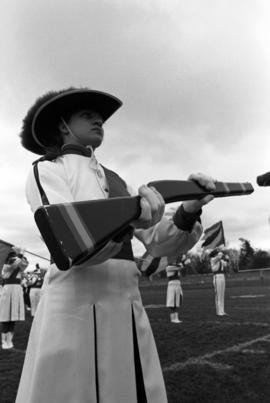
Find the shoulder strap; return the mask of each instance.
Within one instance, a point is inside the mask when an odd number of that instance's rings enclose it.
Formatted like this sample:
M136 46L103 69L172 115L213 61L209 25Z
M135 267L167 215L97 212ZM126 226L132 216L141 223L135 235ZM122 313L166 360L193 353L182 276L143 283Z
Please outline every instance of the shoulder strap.
M38 189L40 193L41 199L43 205L48 205L50 204L47 197L45 192L40 182L38 168L38 162L40 161L36 161L33 163L33 167L34 175L37 185Z
M58 151L52 152L53 151L49 152L37 160L36 159L33 163L33 167L34 175L40 194L43 206L44 205L48 205L50 204L45 192L40 182L38 168L38 163L42 161L52 161L54 160L62 154Z

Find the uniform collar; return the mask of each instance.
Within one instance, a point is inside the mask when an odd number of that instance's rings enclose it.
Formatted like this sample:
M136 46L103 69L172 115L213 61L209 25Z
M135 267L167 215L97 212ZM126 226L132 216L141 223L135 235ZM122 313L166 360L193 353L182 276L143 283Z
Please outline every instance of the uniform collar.
M92 147L85 146L72 144L66 144L62 146L61 151L61 155L70 154L75 154L80 155L91 158L94 155Z
M41 161L51 161L55 160L63 155L72 154L84 156L89 158L92 160L96 161L92 147L72 144L67 144L62 146L60 151L49 152L37 160L35 160L32 164L34 165Z

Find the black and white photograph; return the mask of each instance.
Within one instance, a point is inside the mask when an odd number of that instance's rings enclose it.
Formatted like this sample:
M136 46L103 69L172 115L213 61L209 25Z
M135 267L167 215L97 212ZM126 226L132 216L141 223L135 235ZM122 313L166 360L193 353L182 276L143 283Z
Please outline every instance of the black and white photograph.
M2 0L0 32L1 69L0 126L1 131L0 164L0 403L268 403L270 393L270 185L270 1L264 0Z

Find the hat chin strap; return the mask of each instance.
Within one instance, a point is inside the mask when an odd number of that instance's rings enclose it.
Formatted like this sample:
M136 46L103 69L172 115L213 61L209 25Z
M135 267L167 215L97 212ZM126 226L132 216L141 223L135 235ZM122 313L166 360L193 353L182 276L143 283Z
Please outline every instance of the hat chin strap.
M62 116L61 119L61 120L68 132L72 137L79 141L80 145L81 143L81 141L79 137L74 133L73 132L70 128L69 126L66 122Z

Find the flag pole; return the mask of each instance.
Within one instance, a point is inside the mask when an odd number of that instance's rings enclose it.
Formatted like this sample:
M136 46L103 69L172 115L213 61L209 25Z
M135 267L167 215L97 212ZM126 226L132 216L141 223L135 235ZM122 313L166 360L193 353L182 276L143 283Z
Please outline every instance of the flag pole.
M222 232L222 233L224 241L224 247L226 248L227 247L226 242L224 231L224 228L223 223L221 220Z
M24 250L24 252L40 258L46 260L50 262L50 259L44 257L34 253L27 250Z
M40 258L44 260L46 260L50 262L50 259L44 257L34 253L27 250L22 247L20 247L24 252ZM15 247L15 245L1 239L0 238L0 243L4 244L11 247Z
M11 247L15 245L8 243L10 242L3 241L5 240L0 239L0 242L8 246L12 246Z

